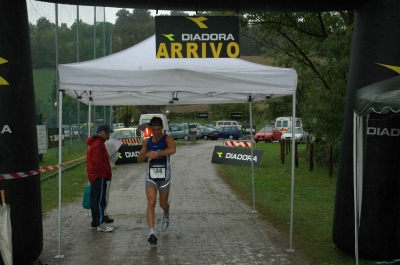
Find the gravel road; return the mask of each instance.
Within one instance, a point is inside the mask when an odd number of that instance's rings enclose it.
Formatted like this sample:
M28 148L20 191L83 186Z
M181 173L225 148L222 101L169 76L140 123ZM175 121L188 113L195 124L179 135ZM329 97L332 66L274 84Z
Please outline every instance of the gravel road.
M74 203L63 206L62 215L61 251L59 252L58 231L58 209L51 211L43 218L44 240L43 252L36 264L82 264L86 265L151 264L288 264L309 264L301 261L296 252L292 253L287 251L289 239L285 237L252 212L252 207L239 200L225 183L218 177L215 164L210 163L214 145L220 145L221 141L200 141L195 144L177 147L177 153L171 157L172 178L170 196L170 225L167 231L161 231L160 226L162 211L157 202L156 215L158 246L150 246L147 241L148 229L145 213L147 203L144 186L144 175L146 163L118 165L113 174L108 212L114 220L115 231L108 233L101 233L90 228L91 217L87 215L88 211L81 207L81 198ZM54 258L61 253L64 258Z

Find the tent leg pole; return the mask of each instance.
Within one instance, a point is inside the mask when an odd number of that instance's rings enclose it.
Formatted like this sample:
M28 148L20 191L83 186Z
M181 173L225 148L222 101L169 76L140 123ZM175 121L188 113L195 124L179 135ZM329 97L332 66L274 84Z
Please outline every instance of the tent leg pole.
M256 211L255 202L255 191L254 176L254 172L253 149L253 145L252 126L252 99L250 95L249 98L249 104L250 122L250 135L251 143L250 141L251 149L251 160L252 178L252 185L253 203L253 211L251 212L255 213L258 211Z
M358 204L357 183L357 151L357 137L358 121L357 116L354 112L353 121L353 183L354 206L354 234L355 238L354 241L356 265L360 264L359 263L358 258Z
M288 251L290 252L294 252L293 245L292 247L293 235L293 222L294 202L294 181L295 161L295 154L294 150L292 150L291 173L291 204L290 202L291 207L290 212L290 243ZM295 129L296 108L296 92L294 92L292 99L292 145L294 148L295 144L295 133L294 127Z
M63 258L64 256L65 255L61 255L61 230L62 224L61 226L62 210L62 206L61 202L62 198L62 166L61 168L62 162L62 140L63 142L62 135L62 93L63 92L59 91L59 100L58 104L59 108L59 122L58 127L59 125L58 152L59 162L58 175L59 183L58 181L59 191L59 214L58 229L59 233L58 238L58 254L55 258Z

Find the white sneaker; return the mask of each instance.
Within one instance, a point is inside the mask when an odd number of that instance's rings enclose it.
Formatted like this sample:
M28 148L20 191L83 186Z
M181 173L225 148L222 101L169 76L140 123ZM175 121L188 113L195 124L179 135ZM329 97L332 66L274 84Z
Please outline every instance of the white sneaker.
M97 231L104 232L110 232L114 230L114 227L108 226L104 224L101 224L101 225L97 227Z
M169 215L167 216L163 216L162 225L161 223L162 229L164 231L168 228L169 224Z

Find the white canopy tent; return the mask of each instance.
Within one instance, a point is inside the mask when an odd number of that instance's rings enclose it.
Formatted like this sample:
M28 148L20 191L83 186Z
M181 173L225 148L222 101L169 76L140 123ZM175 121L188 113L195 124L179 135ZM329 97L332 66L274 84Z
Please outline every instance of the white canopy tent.
M80 101L88 105L90 96L93 105L168 105L172 101L176 104L205 104L228 103L240 103L247 102L248 95L252 95L253 100L263 100L267 97L276 97L295 94L297 84L297 75L294 69L281 68L262 65L234 58L220 58L216 59L208 58L184 59L156 59L155 35L138 44L121 52L94 60L78 63L59 65L59 89L74 98L82 97Z
M63 92L87 105L166 105L241 103L249 102L251 111L251 102L289 95L293 95L293 117L296 117L295 109L297 81L297 72L293 69L273 67L253 63L236 58L203 58L189 59L185 58L173 59L156 58L155 35L138 44L115 54L89 61L58 66L60 94ZM292 251L293 207L294 185L294 153L292 151L290 233L290 251ZM61 117L62 102L60 102L59 113L60 113L59 124L63 123ZM254 189L254 172L253 174L253 191ZM58 176L61 180L61 169ZM61 221L61 203L60 204L60 219ZM252 128L252 118L249 124ZM292 136L292 146L295 140ZM251 149L253 155L253 147Z

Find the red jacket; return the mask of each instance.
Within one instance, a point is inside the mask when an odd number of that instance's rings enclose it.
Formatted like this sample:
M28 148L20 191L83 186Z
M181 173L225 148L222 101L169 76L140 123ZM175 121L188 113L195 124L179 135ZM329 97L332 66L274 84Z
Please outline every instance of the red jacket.
M104 139L99 136L95 135L88 138L87 142L88 148L86 158L87 156L87 170L89 182L93 183L97 178L111 180L112 176L111 167L109 161L109 157L104 143Z

